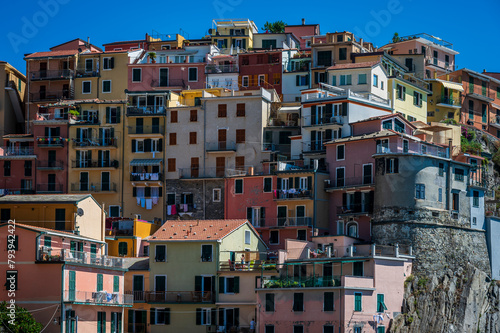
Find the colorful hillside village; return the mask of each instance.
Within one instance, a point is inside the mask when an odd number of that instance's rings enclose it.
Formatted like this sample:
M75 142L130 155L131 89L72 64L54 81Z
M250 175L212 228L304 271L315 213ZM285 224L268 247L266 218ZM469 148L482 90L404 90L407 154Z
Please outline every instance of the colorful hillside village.
M484 209L489 193L484 165L493 157L463 140L478 133L493 142L500 138L500 74L456 68L453 45L426 33L401 37L379 48L347 31L321 34L319 24L287 25L281 33L260 32L251 19L213 20L209 34L196 40L177 35L146 34L142 40L112 41L101 46L79 38L25 56L26 76L6 62L0 62L0 74L7 85L0 96L2 145L0 152L0 244L9 244L9 226L15 221L16 270L0 265L0 275L16 274L16 303L30 311L47 332L151 333L162 332L356 333L385 332L402 309L405 280L412 275L413 245L400 243L396 237L389 245L375 242L371 226L384 219L409 220L415 215L447 219L460 228L483 230L490 239L500 232L500 220ZM499 279L500 258L491 257L492 278ZM7 289L1 290L0 299L7 300ZM488 250L499 252L493 242Z

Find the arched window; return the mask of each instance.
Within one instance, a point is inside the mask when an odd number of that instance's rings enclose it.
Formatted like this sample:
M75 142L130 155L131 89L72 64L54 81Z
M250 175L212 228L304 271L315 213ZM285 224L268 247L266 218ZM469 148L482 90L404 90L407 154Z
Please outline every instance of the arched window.
M358 236L358 226L357 222L352 221L347 224L347 234L348 236L357 238Z
M128 243L126 242L120 242L119 245L118 251L120 256L126 256L128 251Z

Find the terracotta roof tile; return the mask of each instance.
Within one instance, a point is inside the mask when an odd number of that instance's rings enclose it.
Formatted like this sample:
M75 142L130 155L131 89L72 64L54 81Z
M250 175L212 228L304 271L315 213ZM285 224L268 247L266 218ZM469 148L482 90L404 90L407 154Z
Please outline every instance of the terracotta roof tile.
M240 219L236 220L189 220L167 221L163 224L161 228L150 237L150 241L160 240L165 241L173 240L178 241L187 240L185 241L202 240L218 240L223 238L247 222L245 219Z
M379 61L371 61L369 62L355 63L337 64L326 69L329 70L337 70L346 69L365 68L372 67L377 64L381 62Z
M78 50L60 50L58 51L38 52L33 53L26 56L25 59L47 57L70 56L78 54Z

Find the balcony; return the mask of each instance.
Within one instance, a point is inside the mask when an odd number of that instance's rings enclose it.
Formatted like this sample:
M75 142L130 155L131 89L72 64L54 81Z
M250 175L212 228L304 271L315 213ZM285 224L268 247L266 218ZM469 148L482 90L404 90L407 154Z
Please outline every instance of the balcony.
M475 167L477 168L471 170L468 177L469 181L469 186L485 188L487 186L486 171L484 167Z
M401 143L379 144L376 148L376 154L406 154L411 155L430 156L442 158L449 158L448 148L417 142L409 142L407 146L406 146Z
M64 147L64 143L66 139L61 137L37 137L36 141L38 146L38 147L45 148L49 148Z
M343 120L342 116L321 117L311 116L304 116L302 122L303 120L303 127L316 126L320 126L335 125L342 126L343 122Z
M97 266L107 268L124 269L124 259L120 257L115 257L87 252L74 251L67 249L48 249L45 247L40 247L38 254L38 262L64 262L74 264Z
M72 116L71 123L75 125L100 125L101 122L100 122L98 114L87 114L89 115Z
M220 262L218 270L222 272L234 271L251 272L272 271L276 271L277 260L253 260L244 264L241 264L241 261L230 261L225 262Z
M361 215L372 214L373 212L373 205L367 204L351 204L349 205L345 205L337 206L337 215L340 216L357 215Z
M186 81L183 79L169 79L165 81L161 80L159 80L153 79L155 80L151 80L151 87L154 88L168 88L166 89L173 87L180 88L178 87L185 88L186 86Z
M289 144L279 144L267 143L263 143L263 147L262 151L265 152L279 152L289 154L291 149L291 145Z
M329 185L325 186L326 191L338 190L347 188L366 187L373 187L374 185L373 179L372 175L368 175L364 176L353 177L343 178L338 178Z
M145 135L150 134L158 134L163 135L164 133L164 127L162 126L128 126L128 134L132 134L136 135L145 134Z
M482 87L484 86L474 84L474 85L469 84L468 87L465 92L466 92L467 96L470 97L486 102L491 102L495 100L495 93L497 92L489 91L491 90L486 87Z
M73 95L68 91L48 91L44 92L30 93L30 102L48 101L67 100L73 99Z
M124 306L131 307L133 304L133 295L114 293L108 293L105 291L96 292L73 290L65 290L63 297L64 302L73 302L77 304L97 305L114 306Z
M37 184L37 193L45 194L56 193L62 193L63 191L63 186L62 184L48 183L40 183L42 184Z
M34 152L34 148L32 147L0 147L0 157L19 156L31 156L35 155Z
M14 195L31 194L35 194L35 190L30 188L10 188L6 189L0 189L0 195Z
M73 148L83 148L87 149L91 148L110 147L118 147L118 138L103 138L93 137L95 138L76 139L72 139L73 143L72 144Z
M79 182L81 183L72 183L71 186L71 191L74 192L92 193L93 192L115 192L117 191L117 187L116 183L108 182L110 183L83 183Z
M134 107L127 107L127 116L146 116L165 115L166 113L166 108L163 106L156 106L146 105L148 106Z
M313 197L313 191L311 190L297 189L293 188L291 189L281 190L277 190L274 192L274 200L297 200L312 199Z
M213 292L208 291L146 291L145 296L146 302L151 303L158 303L162 304L169 303L212 303L215 301Z
M323 83L320 83L320 90L318 93L316 88L313 92L306 92L301 95L302 102L311 102L323 100L349 99L362 101L363 102L369 102L386 108L391 106L391 101L388 99L384 99L370 93L366 93L354 92L349 89L345 89Z
M57 113L38 113L37 112L35 121L43 121L41 122L48 121L55 121L59 122L63 121L67 121L69 117L68 118L68 113L60 112Z
M72 160L72 168L78 168L76 169L85 168L114 168L118 168L119 164L118 160Z
M63 161L59 160L51 161L47 161L41 160L43 161L38 160L40 161L37 161L37 166L38 170L63 170L64 168L64 166Z
M206 144L206 148L205 148L207 153L213 152L217 152L221 153L224 152L229 153L236 152L236 146L235 142L231 141L230 142L224 141L222 142L207 142Z
M182 179L217 178L224 178L226 174L226 170L223 166L222 168L212 167L202 168L194 167L192 168L179 168L179 178Z
M269 289L278 288L310 288L314 287L318 288L331 287L342 287L342 281L341 276L339 276L309 275L311 276L296 277L290 276L292 277L263 276L261 279L261 288L271 288Z
M164 174L156 172L158 173L131 173L130 176L130 181L163 181L163 175Z
M256 219L250 220L251 224L256 228L269 227L282 227L293 226L291 227L298 226L312 226L313 218L311 217L281 217L277 218L268 218Z
M311 141L302 143L303 147L303 153L326 153L326 149L324 145L324 144L333 139L329 138L331 139L319 140Z
M42 70L38 71L30 72L31 77L31 81L44 80L67 80L73 77L74 73L74 71L69 69L65 69L61 70Z
M208 74L233 73L239 73L239 68L238 64L220 65L210 65L210 64L206 66L205 73Z
M88 70L84 68L78 68L76 71L76 77L80 78L91 77L96 77L100 76L100 72L97 70Z
M126 294L132 296L133 298L133 302L136 303L140 302L144 302L146 301L146 297L145 296L146 292L144 291L127 291Z
M457 108L461 108L461 103L459 99L452 98L443 95L437 98L436 103L437 106L450 107Z

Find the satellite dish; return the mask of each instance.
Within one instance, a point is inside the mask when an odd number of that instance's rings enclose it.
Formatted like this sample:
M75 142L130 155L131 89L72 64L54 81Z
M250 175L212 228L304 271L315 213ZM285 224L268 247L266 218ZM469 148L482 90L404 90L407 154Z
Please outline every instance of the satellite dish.
M84 210L82 208L78 208L77 211L77 215L79 216L83 216L84 214Z

